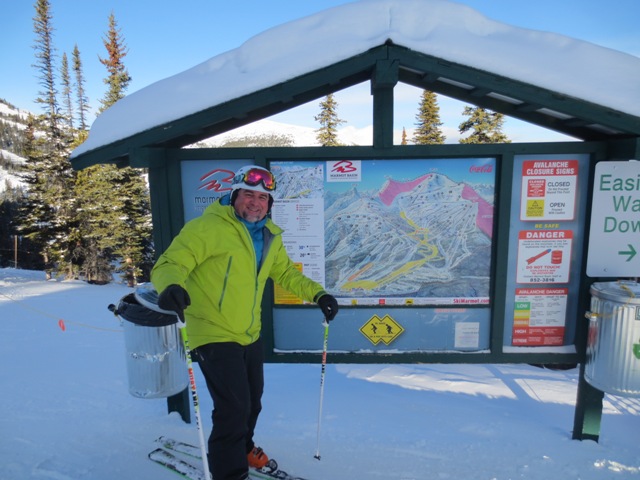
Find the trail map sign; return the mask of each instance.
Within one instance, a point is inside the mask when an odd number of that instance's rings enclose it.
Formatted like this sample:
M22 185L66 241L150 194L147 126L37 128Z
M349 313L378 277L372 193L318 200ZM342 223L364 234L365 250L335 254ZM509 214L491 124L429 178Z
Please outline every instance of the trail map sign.
M301 264L304 273L320 283L344 305L489 305L489 299L496 160L492 158L449 159L300 161L276 161L269 164L279 181L272 213L274 221L284 229L283 241L292 260ZM276 295L276 304L288 303Z

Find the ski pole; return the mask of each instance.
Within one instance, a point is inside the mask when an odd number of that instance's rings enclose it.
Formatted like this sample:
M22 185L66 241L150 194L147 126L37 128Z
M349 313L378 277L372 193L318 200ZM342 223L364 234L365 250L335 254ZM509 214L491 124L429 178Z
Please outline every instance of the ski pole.
M207 453L203 431L199 406L199 402L197 392L189 343L184 316L184 314L181 310L178 314L179 321L178 326L180 330L187 360L187 364L191 390L196 422L199 438L203 468L205 479L209 480L211 477L208 464Z
M323 342L322 363L321 373L320 390L319 411L318 416L317 439L317 444L316 453L314 456L315 459L320 460L321 459L320 452L320 436L321 424L324 389L324 383L326 368L326 363L328 340L329 327L329 323L326 317L323 323L324 327L324 338Z

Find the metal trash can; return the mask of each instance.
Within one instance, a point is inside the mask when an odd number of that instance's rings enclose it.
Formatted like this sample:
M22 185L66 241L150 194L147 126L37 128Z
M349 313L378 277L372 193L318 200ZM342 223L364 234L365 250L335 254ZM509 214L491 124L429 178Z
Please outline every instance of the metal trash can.
M591 311L585 315L589 320L589 329L587 345L585 371L585 380L594 387L604 392L619 396L640 397L640 284L632 281L594 283L590 289L591 297Z
M114 313L123 318L126 355L126 363L129 385L129 393L136 397L148 399L168 397L181 392L188 386L189 382L184 346L178 326L176 316L155 312L141 305L132 293L122 298Z

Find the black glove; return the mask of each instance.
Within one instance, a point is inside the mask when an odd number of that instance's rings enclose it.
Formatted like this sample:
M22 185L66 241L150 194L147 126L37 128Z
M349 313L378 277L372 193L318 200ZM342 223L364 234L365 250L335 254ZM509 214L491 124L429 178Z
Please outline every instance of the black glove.
M176 312L182 321L184 321L183 310L191 304L190 298L188 292L182 287L176 284L172 284L165 288L160 294L158 298L158 306L163 309Z
M333 296L329 294L323 294L317 301L318 306L319 306L323 313L328 323L333 320L337 314L339 309L337 300Z

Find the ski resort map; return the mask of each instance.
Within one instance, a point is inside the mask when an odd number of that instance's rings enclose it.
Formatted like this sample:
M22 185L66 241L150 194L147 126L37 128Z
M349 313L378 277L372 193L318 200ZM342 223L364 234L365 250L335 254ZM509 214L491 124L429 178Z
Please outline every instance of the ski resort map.
M454 305L489 304L489 298L495 181L495 158L466 158L462 159L420 159L301 161L271 162L271 169L279 180L272 214L275 222L284 229L283 239L289 255L304 273L322 284L345 305ZM276 303L297 303L284 292L276 292Z

